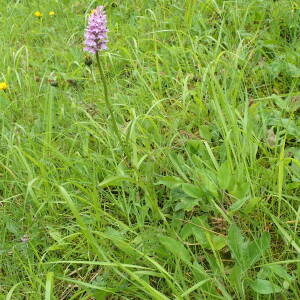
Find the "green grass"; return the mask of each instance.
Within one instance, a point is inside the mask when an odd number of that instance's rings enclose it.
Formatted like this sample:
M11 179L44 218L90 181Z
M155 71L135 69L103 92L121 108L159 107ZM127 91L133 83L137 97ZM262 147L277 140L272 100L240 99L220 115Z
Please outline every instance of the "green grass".
M10 89L0 92L1 147L0 160L0 299L43 299L47 300L82 299L299 299L300 249L299 231L300 171L300 5L298 1L282 0L202 0L138 0L76 1L16 0L3 2L0 8L0 81L8 84ZM109 50L102 55L110 97L121 134L130 154L125 154L115 134L103 96L103 89L94 56L91 67L86 64L88 57L82 50L87 16L91 9L104 3L109 21ZM43 18L34 17L34 11L41 11ZM48 15L49 11L56 11L54 18Z

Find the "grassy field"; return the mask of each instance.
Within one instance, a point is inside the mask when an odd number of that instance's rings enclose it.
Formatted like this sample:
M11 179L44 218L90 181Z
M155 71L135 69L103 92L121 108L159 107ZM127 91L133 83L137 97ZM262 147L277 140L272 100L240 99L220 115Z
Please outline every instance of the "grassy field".
M109 0L102 1L72 0L3 0L0 9L0 131L0 300L151 299L163 300L238 299L300 299L300 250L299 228L300 214L300 4L298 0ZM103 95L103 88L95 59L83 51L83 37L90 11L103 3L107 12L109 31L109 50L101 53L110 98L125 149L118 140Z

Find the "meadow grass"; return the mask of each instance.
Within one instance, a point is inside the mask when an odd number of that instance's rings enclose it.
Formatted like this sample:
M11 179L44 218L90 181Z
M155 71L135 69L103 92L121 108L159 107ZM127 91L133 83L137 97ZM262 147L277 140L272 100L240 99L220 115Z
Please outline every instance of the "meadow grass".
M300 5L298 1L246 0L119 0L93 1L16 0L3 2L0 7L0 81L8 84L10 88L0 91L1 143L0 166L0 299L62 299L227 299L299 299L300 249L299 230L300 208L300 117ZM83 35L88 15L93 8L105 4L109 29L109 50L101 54L110 96L119 129L129 154L125 153L114 131L103 96L103 90L95 59L83 52ZM41 11L42 17L34 16L35 11Z

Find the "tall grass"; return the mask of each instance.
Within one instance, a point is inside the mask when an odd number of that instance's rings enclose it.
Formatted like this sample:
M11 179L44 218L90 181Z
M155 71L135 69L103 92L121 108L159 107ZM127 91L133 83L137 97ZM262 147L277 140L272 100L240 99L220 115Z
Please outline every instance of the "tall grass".
M300 88L299 28L300 12L293 1L242 1L110 0L105 2L110 31L109 51L102 58L116 120L130 158L126 158L115 135L102 91L97 84L99 77L95 59L86 57L82 50L83 35L87 14L99 1L9 1L0 5L0 71L0 82L7 82L10 89L0 92L1 124L0 185L0 299L262 299L299 299L299 221L300 169L299 126ZM43 18L36 18L33 13L39 9ZM48 11L56 11L54 18L48 15Z

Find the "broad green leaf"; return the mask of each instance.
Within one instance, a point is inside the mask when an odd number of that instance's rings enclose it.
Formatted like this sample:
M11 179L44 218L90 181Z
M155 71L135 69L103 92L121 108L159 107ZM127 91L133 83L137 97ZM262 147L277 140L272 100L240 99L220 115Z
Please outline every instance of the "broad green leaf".
M171 225L172 227L175 231L179 231L183 224L183 220L185 216L185 212L182 210L178 210L180 211L175 211L172 215Z
M138 254L136 250L128 243L123 239L123 237L122 233L116 230L111 227L108 227L104 235L103 233L103 236L105 236L113 242L115 246L125 253L130 256L137 256Z
M210 227L207 223L204 218L203 218L197 217L199 218L193 218L192 221L192 231L195 238L201 245L201 247L212 250L216 251L220 250L226 246L226 240L224 236L218 235L211 232L211 228Z
M228 244L232 255L238 264L242 269L242 271L245 271L255 264L262 256L266 250L270 247L270 237L269 233L263 233L261 238L256 239L256 240L249 243L249 241L245 241L240 231L234 223L229 229L228 240Z
M234 188L230 189L229 192L234 196L239 199L243 198L248 195L247 194L250 188L250 186L248 182L237 182L234 186Z
M168 156L174 167L178 173L184 180L188 181L188 179L185 173L182 169L184 165L184 161L182 157L179 155L173 152L168 155Z
M216 180L217 182L217 178L214 173L208 171L199 170L201 171L197 171L197 176L199 176L201 186L201 190L203 190L204 194L205 195L210 194L215 198L219 197L218 196L218 187L216 183L213 181Z
M187 195L183 192L181 188L174 188L170 190L170 197L173 203L174 203L181 200L181 199L186 198L187 198Z
M271 271L269 272L271 272L279 276L279 277L288 281L291 281L293 279L292 276L290 276L287 272L287 271L283 266L279 265L270 265L265 267Z
M206 229L210 230L209 226L207 223L207 218L203 217L193 217L191 222L193 235L194 235L196 240L201 244L201 247L206 248L208 247L209 249L209 244L207 240L206 234L207 230L204 229Z
M244 213L249 213L253 211L258 204L262 199L259 197L254 197L250 199L246 205L243 210L246 212Z
M272 277L275 275L285 280L290 281L294 278L293 277L289 275L287 271L283 266L279 265L268 265L263 267L262 267L257 276L260 279L267 279Z
M277 106L282 109L285 110L287 107L287 103L288 105L287 101L283 100L282 98L277 95L273 94L272 97L272 98Z
M281 288L275 284L267 280L257 279L255 281L250 284L251 288L257 293L259 294L263 294L267 295L269 294L278 293L282 291L282 288Z
M109 294L113 294L111 293L106 292L108 291L101 291L93 289L91 289L91 291L92 293L95 298L95 299L100 300L106 300Z
M261 258L264 253L270 246L270 237L269 233L265 232L262 235L262 237L248 244L247 247L244 252L244 256L245 268L249 268L255 264Z
M220 272L220 268L219 263L215 256L212 254L211 254L207 251L204 256L205 256L205 258L209 264L209 266L212 272L214 272L216 274Z
M195 237L198 243L200 243L201 247L206 248L210 248L209 245L209 244L206 237L204 230L196 226L195 227L194 225L192 230Z
M189 196L193 198L199 199L200 198L204 196L205 194L202 189L195 185L191 184L184 183L182 186L183 191Z
M201 148L203 144L201 140L192 140L192 139L187 141L187 147L188 151L192 154L196 154L200 152L201 150Z
M201 136L202 137L206 140L210 141L212 137L212 133L210 127L207 125L200 125L199 128L199 132Z
M182 228L180 232L180 236L183 240L187 240L192 234L193 236L193 225L189 223L188 223L186 224L182 227Z
M222 249L227 245L226 238L224 236L218 235L212 235L212 243L214 247L214 250L218 251Z
M240 294L244 293L244 278L245 276L243 271L241 267L237 264L235 264L233 268L230 271L229 279L232 284L235 285L238 290Z
M229 229L228 240L228 245L231 251L232 256L241 267L244 268L244 253L245 249L247 246L241 233L238 227L234 224L232 224Z
M231 213L235 212L241 209L241 208L245 203L247 200L247 198L243 198L241 199L236 201L230 206L229 211Z
M232 173L231 175L230 165L228 161L225 161L220 167L218 171L218 181L221 188L225 190L229 187L231 179Z
M187 262L190 262L191 258L189 253L188 251L183 244L184 243L179 242L179 241L167 236L160 236L159 239L160 243L169 251L175 256Z
M296 65L289 63L287 65L287 70L291 77L294 77L299 78L300 76L300 67L299 69Z
M180 202L176 204L175 209L175 211L183 210L186 211L190 211L196 206L199 204L199 199L183 198Z
M155 185L164 185L169 188L172 189L177 187L184 183L181 178L174 176L164 176L166 177L162 177Z
M49 227L48 229L48 233L55 241L59 243L63 243L64 242L62 236L60 232L54 229Z

